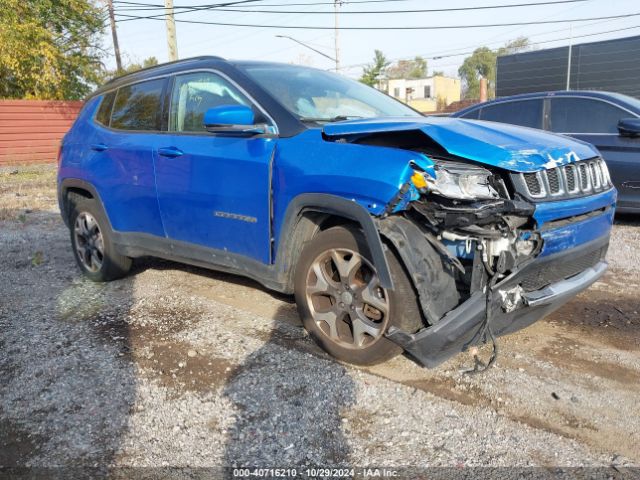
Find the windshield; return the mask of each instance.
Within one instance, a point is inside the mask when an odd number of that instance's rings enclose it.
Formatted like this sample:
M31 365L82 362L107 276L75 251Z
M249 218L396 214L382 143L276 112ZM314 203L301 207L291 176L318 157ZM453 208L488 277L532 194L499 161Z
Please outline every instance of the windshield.
M377 90L358 82L333 73L310 68L286 65L248 65L243 67L251 77L300 120L320 123L347 119L398 116L420 116L420 114L412 109Z

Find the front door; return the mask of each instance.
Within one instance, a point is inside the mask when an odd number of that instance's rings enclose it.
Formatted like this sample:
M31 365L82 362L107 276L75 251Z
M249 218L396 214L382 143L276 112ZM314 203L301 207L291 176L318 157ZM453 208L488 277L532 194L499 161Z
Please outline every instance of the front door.
M253 107L259 121L266 120L247 96L227 78L209 71L179 75L175 77L172 88L167 132L155 152L157 196L166 236L171 239L242 255L267 263L270 259L270 169L276 139L257 137L252 138L214 135L205 131L203 122L204 114L211 107L242 104Z

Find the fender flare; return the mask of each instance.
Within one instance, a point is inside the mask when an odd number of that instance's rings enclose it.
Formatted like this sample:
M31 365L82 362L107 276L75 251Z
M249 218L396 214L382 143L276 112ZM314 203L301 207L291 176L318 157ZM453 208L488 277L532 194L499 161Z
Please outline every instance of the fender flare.
M61 180L58 186L58 201L59 207L64 223L68 226L67 222L68 222L67 202L65 201L67 193L70 188L79 188L88 191L97 202L109 224L109 228L113 233L113 230L109 216L108 216L100 195L92 183L90 183L85 180L74 178L66 178Z
M310 193L297 195L289 204L285 213L285 219L280 230L277 255L278 259L277 263L285 270L284 263L288 261L282 257L295 250L295 244L294 235L289 234L294 231L303 213L308 212L324 213L343 217L356 222L361 226L371 253L373 263L377 271L381 287L393 290L393 282L381 238L373 218L367 210L355 201L331 194Z

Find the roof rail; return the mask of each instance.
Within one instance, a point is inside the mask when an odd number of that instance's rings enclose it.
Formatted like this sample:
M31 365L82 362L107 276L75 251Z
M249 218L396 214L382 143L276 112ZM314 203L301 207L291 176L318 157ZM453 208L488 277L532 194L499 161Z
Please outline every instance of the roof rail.
M209 55L202 55L204 56L191 57L187 58L150 66L112 78L100 87L102 88L122 79L132 75L136 75L146 71L166 66L192 62L202 60L219 60L223 61L226 60L222 57Z

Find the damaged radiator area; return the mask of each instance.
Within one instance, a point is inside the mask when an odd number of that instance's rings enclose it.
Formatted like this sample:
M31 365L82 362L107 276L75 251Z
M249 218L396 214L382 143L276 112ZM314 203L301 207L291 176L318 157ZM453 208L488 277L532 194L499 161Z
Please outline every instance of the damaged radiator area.
M462 179L438 183L417 165L412 166L424 179L412 177L412 183L419 193L418 198L408 203L403 211L388 215L379 222L381 233L393 243L411 272L428 323L433 325L448 312L454 309L477 292L487 293L489 282L496 283L535 258L542 248L542 239L533 219L534 205L518 196L511 186L498 174L472 164L440 157L435 160L436 175L441 178L463 175L469 176L473 186L461 186ZM502 293L502 308L509 313L522 305L522 287L518 286Z

